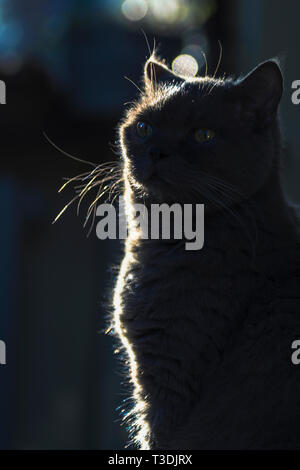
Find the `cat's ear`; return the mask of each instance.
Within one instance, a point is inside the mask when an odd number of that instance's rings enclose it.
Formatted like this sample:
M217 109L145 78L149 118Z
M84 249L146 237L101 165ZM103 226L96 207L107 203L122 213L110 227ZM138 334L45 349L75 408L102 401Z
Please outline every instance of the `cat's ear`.
M259 118L262 124L272 121L276 114L283 90L283 78L278 63L274 60L269 60L260 64L245 77L236 84L239 91L239 98L243 109L246 113L254 115Z
M168 82L175 83L179 83L184 80L178 76L171 71L166 65L155 59L151 58L147 60L144 69L144 82L146 87L157 84L163 84Z

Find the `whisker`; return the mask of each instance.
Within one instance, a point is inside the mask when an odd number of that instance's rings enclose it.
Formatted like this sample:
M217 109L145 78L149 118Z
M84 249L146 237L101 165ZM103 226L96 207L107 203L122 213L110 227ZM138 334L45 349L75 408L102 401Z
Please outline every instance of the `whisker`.
M142 94L142 91L135 82L128 77L126 76L123 77L136 87L141 94Z
M75 202L76 199L78 199L79 195L77 195L68 203L67 203L57 216L55 218L53 222L52 223L52 224L56 223L61 216L73 202Z
M144 36L148 50L149 54L149 58L152 55L149 42L146 34L143 28L141 28L141 31Z
M201 51L202 54L205 62L205 77L207 76L208 70L208 66L207 59L206 55L204 51Z
M81 177L86 175L90 173L88 171L77 176L70 178L64 178L67 179L66 183L65 183L59 188L58 193L62 192L68 184L69 185L71 182L76 181L82 181L82 179Z
M84 227L85 227L89 219L92 212L93 208L97 203L99 199L105 195L109 189L109 187L107 184L103 189L103 190L99 195L99 193L102 188L100 187L97 195L93 202L90 205L87 214L86 219L84 223Z
M95 169L90 172L85 172L81 174L71 178L62 178L67 180L59 189L58 191L59 193L63 191L67 185L74 181L84 181L90 178L96 171L99 175L104 172L108 170L112 171L115 169L110 167L115 162L107 162L107 163L100 165L98 165ZM99 168L104 165L108 165L108 168L102 167L104 168Z
M79 215L80 207L83 200L89 191L98 186L99 186L99 182L96 182L86 190L85 191L81 196L79 194L80 198L77 205L77 216Z
M111 162L104 162L94 167L92 171L83 173L71 178L67 178L67 181L60 187L59 192L63 191L71 183L75 183L74 188L76 195L66 204L53 221L54 224L70 206L77 200L77 207L76 211L78 216L83 199L93 190L97 188L97 193L95 198L89 206L87 212L84 223L85 228L92 215L92 222L88 232L88 236L90 234L94 224L97 203L104 195L109 193L109 199L114 195L118 194L118 186L123 179L122 175L123 171L119 161L115 161Z
M215 87L216 87L217 83L217 81L214 82L214 83L210 88L207 95L210 95Z
M115 187L116 189L122 180L123 182L123 178L120 178L112 184L110 188L109 195L109 199L110 199L115 189Z
M218 71L222 58L223 51L222 46L220 41L218 39L219 47L220 49L218 62L216 68L212 77L212 78L216 78L215 77Z
M96 166L96 164L92 162L85 160L82 159L71 154L70 154L62 149L58 146L50 139L46 133L47 132L43 132L43 134L47 141L57 150L62 154L72 159L82 163L90 165L94 167Z
M112 203L113 205L117 197L121 195L122 191L120 188L116 193L112 200Z
M91 184L92 183L92 179L89 183L89 184L85 186L79 195L80 197L77 208L77 214L78 214L81 202L86 195L89 190L95 187L99 186L99 191L101 191L104 183L110 181L114 179L116 175L108 175L107 177L101 179L101 180L94 182L96 183ZM114 182L112 186L115 186L117 183L118 182ZM108 190L110 187L111 186L107 186ZM90 186L89 186L90 184L92 185Z
M201 50L201 53L204 59L205 63L205 74L204 78L207 77L208 71L208 65L207 58L205 52ZM202 83L200 81L199 85L199 89L201 88L203 91L205 84L205 80L203 80Z
M101 172L110 171L114 171L115 167L113 166L118 164L115 162L105 162L103 163L97 166L97 167L89 173L89 176L92 176L96 171L100 173Z

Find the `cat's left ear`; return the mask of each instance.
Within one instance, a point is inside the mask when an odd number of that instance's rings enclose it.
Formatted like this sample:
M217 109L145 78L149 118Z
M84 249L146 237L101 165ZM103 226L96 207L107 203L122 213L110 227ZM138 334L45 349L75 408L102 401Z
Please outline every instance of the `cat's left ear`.
M159 61L152 58L147 60L144 69L144 80L146 87L157 84L172 83L179 83L185 80L183 79L172 72L166 65Z
M260 119L262 124L272 121L276 114L283 90L283 79L281 71L278 64L275 60L269 60L259 65L240 81L237 84L241 105L248 114L251 113Z

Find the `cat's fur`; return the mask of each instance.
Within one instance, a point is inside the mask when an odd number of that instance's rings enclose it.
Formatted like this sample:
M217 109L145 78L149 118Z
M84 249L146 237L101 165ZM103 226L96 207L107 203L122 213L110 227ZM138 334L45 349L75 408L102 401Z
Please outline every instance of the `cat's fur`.
M177 76L153 56L145 65L144 89L138 101L130 109L120 127L120 140L124 165L125 195L128 217L132 202L157 203L205 203L205 241L203 249L196 251L185 251L185 240L142 240L134 228L130 231L114 297L114 330L124 347L132 385L133 407L126 413L134 439L141 449L211 449L300 448L300 368L291 363L291 345L294 339L300 338L300 247L297 216L283 195L280 180L281 140L277 112L283 86L281 73L276 61L266 61L243 79L185 78ZM201 144L192 141L191 131L200 127L212 129L217 133L214 141ZM142 120L150 122L154 129L152 137L142 140L136 134L136 123Z

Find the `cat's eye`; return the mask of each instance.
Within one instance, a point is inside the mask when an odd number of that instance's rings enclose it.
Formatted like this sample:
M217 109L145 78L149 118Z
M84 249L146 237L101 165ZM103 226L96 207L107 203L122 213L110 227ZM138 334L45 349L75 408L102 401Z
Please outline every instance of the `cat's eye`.
M144 121L139 121L136 126L136 131L138 136L142 138L146 138L150 136L152 133L152 127L148 122Z
M194 132L194 136L195 140L199 143L207 142L213 140L215 137L215 133L213 130L207 129L198 129Z

